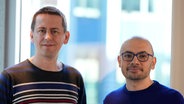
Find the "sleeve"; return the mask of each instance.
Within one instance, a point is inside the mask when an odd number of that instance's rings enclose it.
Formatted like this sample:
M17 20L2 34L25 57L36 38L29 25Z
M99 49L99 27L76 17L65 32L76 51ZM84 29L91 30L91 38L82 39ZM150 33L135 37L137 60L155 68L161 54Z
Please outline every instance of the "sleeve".
M184 97L182 95L181 99L181 103L179 104L184 104Z
M13 95L12 94L12 89L11 91L12 87L12 84L10 78L10 77L6 71L4 69L4 71L0 73L0 100L1 104L12 104L12 99Z
M82 76L81 77L81 83L79 97L79 101L78 99L79 102L77 103L82 104L87 104L86 97L85 87L84 84Z
M179 92L175 94L175 96L172 97L174 98L175 97L176 100L173 102L179 102L174 104L184 104L184 99L183 95Z
M67 71L70 71L67 73L70 73L71 77L70 75L70 79L72 79L76 85L80 88L78 94L78 103L76 104L87 104L85 87L83 78L80 72L76 69L70 66L66 65L63 64L63 68L68 69Z

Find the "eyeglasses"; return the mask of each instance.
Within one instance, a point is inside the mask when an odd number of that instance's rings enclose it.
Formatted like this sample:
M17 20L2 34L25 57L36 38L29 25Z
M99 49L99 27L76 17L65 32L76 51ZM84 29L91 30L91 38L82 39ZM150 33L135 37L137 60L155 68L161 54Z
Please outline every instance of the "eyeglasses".
M121 54L123 60L126 61L131 62L134 58L135 55L140 62L144 62L148 60L150 55L152 57L154 56L144 51L134 54L135 53L131 52L128 51Z

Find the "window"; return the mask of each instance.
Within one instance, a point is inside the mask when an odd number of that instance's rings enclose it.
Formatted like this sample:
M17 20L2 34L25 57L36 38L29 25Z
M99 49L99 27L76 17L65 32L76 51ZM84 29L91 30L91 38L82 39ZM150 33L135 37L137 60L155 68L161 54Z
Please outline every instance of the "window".
M93 9L97 8L98 9L100 5L99 4L99 0L76 0L77 3L76 4L77 7L92 8L95 8Z
M73 12L74 16L80 17L91 18L98 18L100 15L100 1L98 0L76 0L75 8L74 8Z
M154 3L153 5L154 1L153 3L154 0L122 0L122 6L121 4L122 11L131 12L141 12L142 11L153 12L154 8L153 7Z
M122 0L122 10L129 12L136 11L140 11L140 0Z
M82 31L77 32L72 32L70 40L66 47L64 46L62 51L58 57L65 63L75 67L81 72L84 78L86 89L87 95L87 99L89 104L101 104L105 96L110 92L115 89L121 87L125 80L118 66L116 58L119 53L120 46L126 39L131 37L137 35L145 37L149 39L153 45L157 59L157 64L155 70L151 73L151 77L156 80L168 86L170 85L169 81L170 73L171 35L171 8L172 0L161 0L163 1L155 0L73 0L26 0L22 0L22 6L21 16L22 20L20 26L21 40L21 61L29 57L34 54L34 48L33 44L31 44L29 35L30 29L30 23L33 15L36 10L45 5L53 5L57 7L64 12L66 16L68 24L69 29L75 30L78 28ZM96 29L94 30L100 29L97 31L90 31L91 34L100 34L99 39L100 43L96 43L91 40L82 42L79 42L74 39L82 37L79 36L83 36L82 38L87 40L85 36L89 35L80 32L85 31L84 33L89 33L89 31L83 30L83 27L81 27L81 21L85 26L92 25ZM86 24L87 20L90 24ZM30 47L27 47L29 43Z

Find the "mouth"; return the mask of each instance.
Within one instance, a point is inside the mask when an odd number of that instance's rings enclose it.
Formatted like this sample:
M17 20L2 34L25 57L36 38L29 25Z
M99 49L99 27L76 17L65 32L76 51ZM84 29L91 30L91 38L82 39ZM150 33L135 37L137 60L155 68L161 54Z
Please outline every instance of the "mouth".
M55 45L53 44L42 44L43 47L53 47Z
M53 46L53 44L45 44L42 46Z
M46 42L41 44L43 46L53 46L55 44L50 42Z
M134 73L139 71L143 71L142 70L141 68L136 66L137 67L134 66L132 67L128 67L128 69L127 70Z

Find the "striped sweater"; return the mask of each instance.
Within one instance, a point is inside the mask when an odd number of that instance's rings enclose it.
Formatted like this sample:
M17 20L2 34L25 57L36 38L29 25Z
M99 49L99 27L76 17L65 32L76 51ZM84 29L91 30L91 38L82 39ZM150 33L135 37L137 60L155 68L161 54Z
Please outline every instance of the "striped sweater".
M59 72L55 72L45 71L40 69L32 64L29 60L25 60L25 61L11 67L7 68L1 73L0 78L0 104L86 104L86 96L85 92L84 83L81 74L75 69L69 66L67 66L63 64L63 69Z

